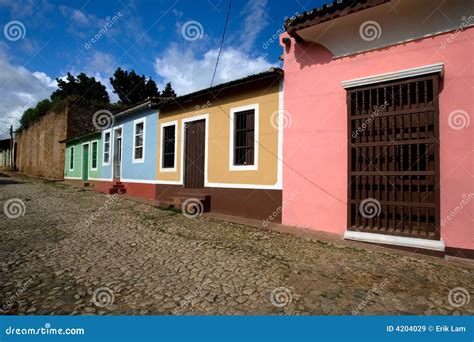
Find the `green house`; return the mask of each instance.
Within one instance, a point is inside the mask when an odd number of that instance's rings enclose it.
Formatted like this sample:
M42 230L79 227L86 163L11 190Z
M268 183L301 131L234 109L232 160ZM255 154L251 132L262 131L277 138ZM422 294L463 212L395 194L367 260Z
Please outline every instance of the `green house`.
M69 179L86 181L100 178L100 169L102 145L100 132L94 132L64 141L62 141L66 144L64 178Z

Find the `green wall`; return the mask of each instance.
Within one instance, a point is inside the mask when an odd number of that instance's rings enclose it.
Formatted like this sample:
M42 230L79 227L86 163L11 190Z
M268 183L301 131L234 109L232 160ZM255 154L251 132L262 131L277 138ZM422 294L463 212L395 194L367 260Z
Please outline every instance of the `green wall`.
M82 158L83 144L89 143L88 173L88 178L100 178L100 169L102 161L102 145L101 136L102 135L98 134L93 136L89 136L85 138L78 139L67 143L66 146L66 153L64 173L66 178L82 179L82 166L83 168ZM94 171L92 168L92 142L97 141L98 148L97 149L97 167ZM69 167L70 165L71 147L74 147L74 167L72 171Z

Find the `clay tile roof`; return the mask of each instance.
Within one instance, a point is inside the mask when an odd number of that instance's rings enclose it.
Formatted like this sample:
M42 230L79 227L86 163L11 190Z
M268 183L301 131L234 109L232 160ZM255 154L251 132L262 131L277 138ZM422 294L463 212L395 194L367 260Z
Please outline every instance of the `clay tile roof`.
M286 19L284 25L285 29L290 35L299 30L347 15L356 12L383 4L392 1L390 0L334 0L332 4L326 4L319 8L316 8L310 11L304 12L302 14Z

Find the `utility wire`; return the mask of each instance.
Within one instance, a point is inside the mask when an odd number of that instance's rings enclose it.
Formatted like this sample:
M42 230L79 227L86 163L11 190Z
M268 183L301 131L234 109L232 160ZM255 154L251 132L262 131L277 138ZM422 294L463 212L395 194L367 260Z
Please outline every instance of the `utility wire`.
M211 87L212 87L216 74L217 69L221 53L223 45L226 32L229 18L231 9L232 0L229 0L229 3L228 10L223 32L219 50L218 54L214 71L210 86Z

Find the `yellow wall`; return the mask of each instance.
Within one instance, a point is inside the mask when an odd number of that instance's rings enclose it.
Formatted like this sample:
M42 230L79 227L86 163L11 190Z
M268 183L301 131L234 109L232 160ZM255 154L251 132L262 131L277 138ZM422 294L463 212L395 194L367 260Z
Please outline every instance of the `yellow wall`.
M208 129L208 152L207 183L223 183L252 185L275 186L277 182L278 162L278 134L279 86L277 84L269 88L249 91L240 90L237 94L214 100L210 99L203 103L193 103L192 105L179 110L168 111L164 110L159 112L158 133L157 180L164 181L182 182L181 168L182 164L182 149L183 119L208 114L209 118ZM239 107L254 104L259 104L259 123L258 170L230 170L229 165L230 128L232 124L230 118L231 108ZM160 159L162 138L161 133L161 124L178 120L177 143L177 157L176 172L160 172Z

